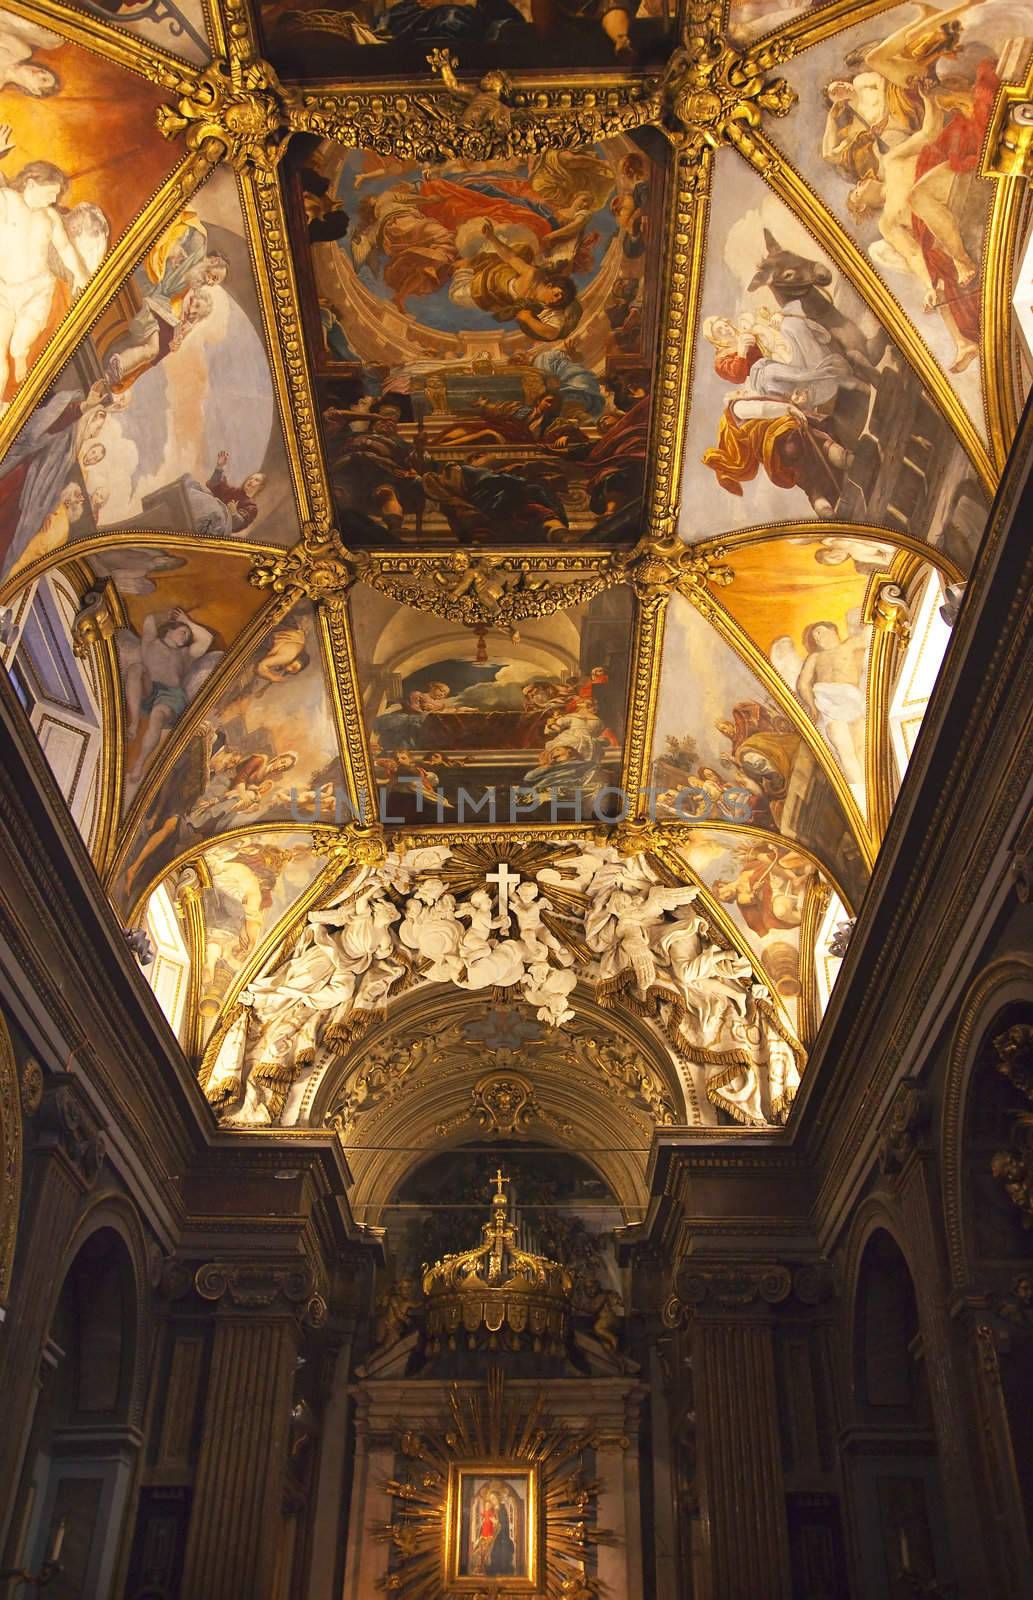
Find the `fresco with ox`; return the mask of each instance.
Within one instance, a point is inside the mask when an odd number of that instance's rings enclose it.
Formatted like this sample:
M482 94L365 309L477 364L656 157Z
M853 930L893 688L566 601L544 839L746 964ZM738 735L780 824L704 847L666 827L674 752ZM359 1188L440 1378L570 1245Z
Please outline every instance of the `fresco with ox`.
M934 403L883 327L803 225L733 151L717 157L696 355L693 402L686 438L685 485L679 531L689 543L736 528L809 519L851 521L930 540L965 568L972 564L988 505L968 458Z
M578 151L549 151L528 161L452 162L429 170L327 144L298 155L294 179L295 226L308 240L305 302L329 471L342 532L355 545L559 544L632 542L640 530L645 483L665 168L662 150L624 137Z

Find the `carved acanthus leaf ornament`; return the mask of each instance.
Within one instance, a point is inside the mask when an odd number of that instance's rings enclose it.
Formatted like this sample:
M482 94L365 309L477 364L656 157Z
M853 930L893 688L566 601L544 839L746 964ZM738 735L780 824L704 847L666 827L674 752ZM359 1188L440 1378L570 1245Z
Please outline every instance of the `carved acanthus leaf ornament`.
M495 629L516 636L520 623L585 603L600 593L621 583L631 585L643 605L654 606L676 592L697 600L710 585L725 586L734 579L734 571L723 562L724 549L696 554L675 536L643 541L629 554L618 553L602 558L567 554L549 557L451 551L429 561L419 556L372 554L348 550L338 529L308 524L299 543L281 554L256 556L248 577L253 586L279 594L303 596L318 604L343 600L357 582L376 589L404 605L473 628Z
M577 148L649 125L660 127L675 143L690 150L732 144L758 165L765 159L750 136L765 114L784 116L795 102L795 92L774 70L793 54L794 41L778 38L741 50L723 36L721 7L706 1L690 4L679 42L661 73L638 82L608 84L517 85L504 70L493 69L471 84L459 77L460 60L447 49L433 49L426 58L440 83L421 88L301 89L282 85L274 68L255 52L249 23L237 0L226 6L229 51L200 70L154 62L149 76L176 97L174 104L158 109L159 128L169 139L182 135L189 149L229 162L240 172L263 183L273 176L292 132L300 131L409 162L482 161L532 156L548 150Z

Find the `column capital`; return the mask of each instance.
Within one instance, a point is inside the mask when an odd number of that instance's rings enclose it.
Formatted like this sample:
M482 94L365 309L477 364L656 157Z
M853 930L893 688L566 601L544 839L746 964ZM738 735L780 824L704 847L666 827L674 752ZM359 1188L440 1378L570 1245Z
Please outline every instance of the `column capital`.
M166 1262L161 1275L161 1293L169 1301L183 1300L191 1291L202 1301L214 1305L219 1312L235 1315L277 1315L294 1317L306 1328L319 1329L326 1323L328 1310L318 1273L308 1259L232 1261L215 1259L198 1264L173 1257Z
M775 1262L701 1262L684 1257L675 1268L673 1276L674 1291L663 1308L663 1322L670 1328L684 1327L692 1317L702 1311L766 1312L793 1299L803 1306L814 1307L831 1297L834 1291L831 1269L825 1261L813 1261L794 1265Z
M930 1121L930 1098L914 1078L904 1078L897 1087L880 1128L879 1141L879 1163L883 1173L893 1176L901 1172L913 1156L924 1147L924 1133Z

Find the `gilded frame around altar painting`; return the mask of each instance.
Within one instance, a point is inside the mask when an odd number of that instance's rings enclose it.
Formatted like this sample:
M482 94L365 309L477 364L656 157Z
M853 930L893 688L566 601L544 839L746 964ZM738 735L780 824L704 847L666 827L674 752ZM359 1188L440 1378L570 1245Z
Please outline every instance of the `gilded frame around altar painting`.
M541 1518L540 1467L526 1461L489 1459L450 1463L445 1522L445 1575L448 1588L459 1593L466 1591L492 1594L539 1593L543 1536Z

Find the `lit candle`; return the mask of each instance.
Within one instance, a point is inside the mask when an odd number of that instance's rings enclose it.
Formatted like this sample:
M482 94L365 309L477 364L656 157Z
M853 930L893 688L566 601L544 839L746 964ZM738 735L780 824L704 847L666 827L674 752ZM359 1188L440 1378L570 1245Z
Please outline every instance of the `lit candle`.
M65 1536L65 1522L63 1518L58 1524L54 1532L52 1546L47 1561L52 1565L56 1565L59 1561Z
M902 1525L899 1529L899 1536L901 1569L904 1574L910 1574L912 1570L910 1559L910 1553L908 1537L905 1529Z

